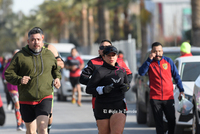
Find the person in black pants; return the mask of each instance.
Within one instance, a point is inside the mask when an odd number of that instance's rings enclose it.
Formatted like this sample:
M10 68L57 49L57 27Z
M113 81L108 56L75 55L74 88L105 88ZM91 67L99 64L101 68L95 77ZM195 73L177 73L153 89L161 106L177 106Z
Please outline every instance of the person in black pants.
M3 63L5 64L3 67L2 76L2 80L4 87L4 91L6 96L7 106L8 110L14 110L14 103L7 88L7 81L5 80L5 76L4 75L5 71L4 68L7 63L8 62L10 62L11 60L11 58L7 60L7 62Z
M156 130L157 134L164 134L163 117L163 111L165 115L168 122L168 134L174 134L175 122L175 111L174 104L173 87L172 76L175 81L180 92L179 97L184 96L184 91L182 83L176 67L174 63L170 58L163 56L163 53L162 44L158 42L156 42L152 44L152 48L151 53L148 58L139 69L139 74L142 76L146 74L148 72L149 79L150 95L150 102L152 109L156 125Z
M121 133L122 134L123 132L126 119L126 113L127 109L126 104L124 93L129 90L130 87L127 75L125 69L119 66L117 62L117 53L118 53L117 49L113 46L109 46L104 49L103 53L103 57L104 61L103 65L96 70L93 74L87 85L86 92L86 93L91 94L96 94L95 106L94 113L99 132L99 134Z

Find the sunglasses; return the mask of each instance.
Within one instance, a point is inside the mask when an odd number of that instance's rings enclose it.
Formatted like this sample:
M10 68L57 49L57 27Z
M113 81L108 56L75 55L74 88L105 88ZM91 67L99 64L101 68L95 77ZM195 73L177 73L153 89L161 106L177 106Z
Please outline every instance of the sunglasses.
M104 50L107 46L99 46L100 51L101 50Z

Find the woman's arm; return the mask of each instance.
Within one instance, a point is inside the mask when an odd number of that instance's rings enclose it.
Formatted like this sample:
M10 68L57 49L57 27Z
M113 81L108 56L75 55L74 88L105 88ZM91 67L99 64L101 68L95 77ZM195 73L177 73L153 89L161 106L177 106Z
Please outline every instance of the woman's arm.
M86 93L91 94L96 94L97 92L96 88L98 87L98 84L101 79L102 75L101 77L99 70L96 70L93 74L87 85L86 89Z

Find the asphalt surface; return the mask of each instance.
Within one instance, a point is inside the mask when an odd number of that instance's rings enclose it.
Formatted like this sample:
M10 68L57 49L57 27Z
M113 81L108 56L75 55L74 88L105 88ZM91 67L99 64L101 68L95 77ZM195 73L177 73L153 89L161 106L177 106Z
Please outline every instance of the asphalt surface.
M98 132L95 120L93 114L91 104L91 97L83 97L82 107L79 107L75 104L71 104L69 101L65 102L61 102L57 101L55 96L55 98L53 114L54 115L52 127L50 134L98 134ZM137 124L136 119L136 108L135 103L129 102L128 103L128 109L126 122L123 134L156 134L154 126L153 128L148 128L145 124L141 125L142 124ZM4 125L5 126L0 127L0 134L25 134L25 132L19 131L16 130L16 121L14 113L8 110L7 108L5 94L3 90L3 86L0 78L0 92L4 105L4 109L6 113L6 121Z

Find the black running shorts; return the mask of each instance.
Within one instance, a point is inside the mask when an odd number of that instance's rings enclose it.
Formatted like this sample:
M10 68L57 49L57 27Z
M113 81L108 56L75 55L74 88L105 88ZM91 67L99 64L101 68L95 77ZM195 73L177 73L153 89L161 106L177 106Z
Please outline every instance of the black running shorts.
M48 116L51 112L52 100L51 98L49 98L42 100L41 103L40 103L36 105L20 104L20 110L22 117L22 118L26 123L31 122L36 119L39 115L44 115Z
M80 77L70 77L70 82L73 88L78 84L79 84L79 81Z
M106 119L110 119L111 116L116 113L122 113L126 115L126 105L124 101L122 99L121 101L109 103L101 103L96 101L95 103L95 107L94 111L95 119L98 120Z

